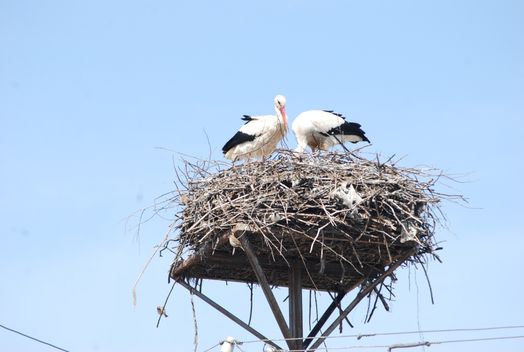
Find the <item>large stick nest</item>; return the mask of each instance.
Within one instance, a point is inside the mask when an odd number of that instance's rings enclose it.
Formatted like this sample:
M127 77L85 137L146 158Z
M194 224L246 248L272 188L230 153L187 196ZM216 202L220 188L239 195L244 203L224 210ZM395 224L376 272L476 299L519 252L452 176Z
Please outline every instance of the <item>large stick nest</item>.
M226 168L220 162L192 163L185 161L185 168L178 174L180 191L171 199L180 206L175 223L178 253L169 275L175 279L188 278L225 280L252 283L257 280L241 247L234 248L238 238L247 236L271 285L285 286L289 284L288 274L290 266L298 265L303 269L303 288L331 291L349 290L380 275L389 265L411 252L410 260L419 262L427 253L433 254L437 246L434 237L435 227L441 216L439 202L448 196L435 192L434 187L439 174L421 169L397 167L393 164L367 160L353 154L297 155L283 151L270 160L248 162Z

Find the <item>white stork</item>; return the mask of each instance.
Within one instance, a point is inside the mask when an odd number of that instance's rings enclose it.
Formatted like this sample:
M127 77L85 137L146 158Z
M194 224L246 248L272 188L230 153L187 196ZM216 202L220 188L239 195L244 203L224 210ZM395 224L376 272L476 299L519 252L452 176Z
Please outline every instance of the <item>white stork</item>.
M242 120L247 121L232 138L223 146L222 150L226 158L234 161L244 159L269 156L275 150L278 143L283 139L287 132L287 119L285 110L286 98L281 95L277 95L274 99L274 103L276 116L271 115L259 116L254 116L244 115Z
M296 151L302 153L308 145L314 152L316 149L323 150L327 150L331 147L348 142L356 143L362 141L370 142L361 128L360 124L353 122L347 122L343 116L330 110L313 110L300 113L293 122L292 129L296 137L298 144Z

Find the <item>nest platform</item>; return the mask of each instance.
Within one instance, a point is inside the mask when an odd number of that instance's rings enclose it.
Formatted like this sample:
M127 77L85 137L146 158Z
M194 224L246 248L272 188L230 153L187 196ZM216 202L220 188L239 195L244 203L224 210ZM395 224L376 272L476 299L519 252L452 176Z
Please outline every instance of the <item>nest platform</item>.
M170 277L178 281L186 279L206 279L252 283L259 283L250 263L249 252L256 257L269 285L291 287L291 271L300 271L302 288L322 291L347 292L365 282L370 282L382 274L394 263L416 260L437 249L434 237L438 206L442 196L433 190L437 178L419 169L398 167L392 164L362 158L354 154L296 155L290 152L281 152L269 160L249 162L235 166L217 163L186 163L184 170L178 177L182 186L172 200L180 209L174 226L177 232L175 250L177 254L170 271Z

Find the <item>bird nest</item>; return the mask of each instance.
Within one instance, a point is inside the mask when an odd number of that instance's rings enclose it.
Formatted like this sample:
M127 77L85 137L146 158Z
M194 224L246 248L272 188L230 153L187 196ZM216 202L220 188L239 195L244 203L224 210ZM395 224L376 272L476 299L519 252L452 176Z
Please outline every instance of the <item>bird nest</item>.
M434 236L435 228L441 217L439 206L441 199L451 197L434 191L439 174L427 170L399 167L390 162L371 161L352 153L339 154L333 153L318 155L305 154L298 156L291 152L281 151L269 160L249 162L234 166L217 162L185 162L185 167L177 172L180 188L172 200L180 207L174 226L176 230L175 247L176 257L170 271L170 277L176 280L191 278L257 283L257 280L241 242L248 240L271 286L288 286L290 268L297 265L303 272L302 288L326 291L347 291L382 274L392 263L400 260L419 261L438 249Z

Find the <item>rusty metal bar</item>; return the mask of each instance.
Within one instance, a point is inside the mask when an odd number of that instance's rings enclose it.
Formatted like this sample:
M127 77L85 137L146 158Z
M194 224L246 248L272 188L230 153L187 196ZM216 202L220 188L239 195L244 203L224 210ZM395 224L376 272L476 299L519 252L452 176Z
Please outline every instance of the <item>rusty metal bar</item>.
M261 267L258 259L252 248L247 235L242 235L240 239L243 248L254 272L262 289L275 318L283 336L285 338L289 348L293 350L293 342L289 328L271 289L265 274Z
M347 293L348 292L339 292L337 296L333 300L316 324L312 329L308 336L303 343L303 349L306 349L313 340L316 335L321 329L328 319L338 306Z
M192 287L187 283L181 280L176 282L187 289L190 293L195 295L227 317L249 332L261 340L273 346L279 350L283 349L256 330L244 322L239 318L208 297L201 292Z
M293 263L289 271L289 322L291 334L294 339L293 341L293 350L302 350L303 332L303 320L302 297L302 277L301 262L298 261Z
M337 327L358 304L364 297L368 294L378 285L382 282L408 258L416 252L416 249L413 249L407 253L399 259L398 259L396 263L390 265L388 269L384 273L363 289L362 289L348 306L330 326L326 330L322 336L318 338L308 351L312 352L316 350L324 341Z

